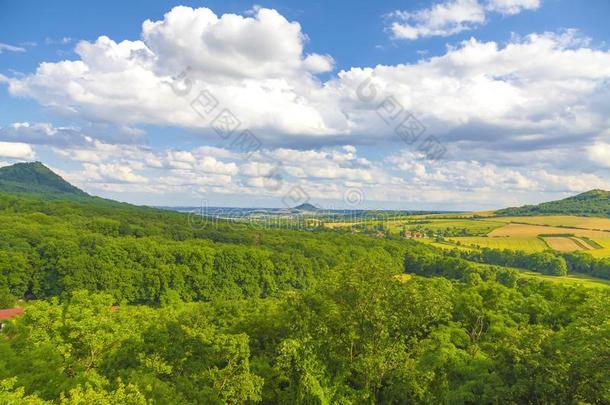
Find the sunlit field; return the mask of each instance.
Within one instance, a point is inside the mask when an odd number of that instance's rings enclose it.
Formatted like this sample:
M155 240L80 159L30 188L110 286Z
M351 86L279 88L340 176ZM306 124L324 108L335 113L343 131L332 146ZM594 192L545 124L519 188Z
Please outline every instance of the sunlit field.
M564 276L550 276L528 271L520 270L520 274L525 277L543 280L567 286L582 286L587 288L606 289L610 289L610 281L579 274L572 274Z
M610 233L601 231L590 230L564 227L557 227L511 223L495 229L487 236L497 237L495 236L522 237L534 237L542 235L567 235L584 236L593 238L598 237L602 238L610 236Z
M518 250L528 252L541 252L549 249L550 247L537 237L456 237L452 238L447 238L451 241L463 245L481 248L503 249Z
M610 218L585 217L577 216L559 215L561 216L539 216L507 217L497 217L493 218L494 221L503 222L509 222L560 227L568 227L589 229L596 230L610 230Z

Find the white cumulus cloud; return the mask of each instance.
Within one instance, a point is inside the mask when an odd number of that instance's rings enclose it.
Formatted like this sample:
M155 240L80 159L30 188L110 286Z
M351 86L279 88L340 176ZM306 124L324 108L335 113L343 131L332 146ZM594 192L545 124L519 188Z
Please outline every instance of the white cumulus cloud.
M35 153L30 145L25 143L11 142L0 142L0 157L21 160L30 160L35 158Z
M387 16L391 22L389 28L394 38L399 39L415 40L422 37L441 36L448 36L473 29L486 23L488 13L494 12L506 15L512 15L517 14L524 10L533 10L540 7L540 0L451 0L434 4L431 7L414 11L397 10Z

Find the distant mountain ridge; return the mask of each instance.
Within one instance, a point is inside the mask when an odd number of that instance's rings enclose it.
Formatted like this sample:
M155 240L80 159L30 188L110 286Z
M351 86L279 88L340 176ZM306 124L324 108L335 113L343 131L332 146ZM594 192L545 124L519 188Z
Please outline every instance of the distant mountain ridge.
M587 216L610 217L610 191L596 189L560 200L542 203L535 205L528 205L503 209L496 211L496 215L505 216L521 216L544 215L574 215Z
M309 203L305 203L293 208L294 210L305 211L318 211L319 209L319 208Z
M9 193L24 193L37 194L52 198L89 200L108 205L125 205L115 201L91 196L68 182L40 162L30 162L28 163L18 163L0 168L0 192ZM606 217L610 217L610 191L595 189L578 195L555 201L545 202L540 204L506 208L495 211L497 216L523 216L546 215L572 215ZM309 212L322 211L318 207L309 203L305 203L291 209L300 212Z
M0 167L0 192L17 193L30 193L62 196L89 197L88 194L66 181L43 164L39 162L31 162L29 163L18 163L8 166Z

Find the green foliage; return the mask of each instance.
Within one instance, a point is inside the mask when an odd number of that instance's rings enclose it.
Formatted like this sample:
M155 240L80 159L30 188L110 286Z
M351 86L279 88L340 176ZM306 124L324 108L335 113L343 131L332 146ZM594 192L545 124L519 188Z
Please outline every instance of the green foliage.
M548 274L565 274L567 269L601 275L608 264L582 255L528 254L508 251L448 252L405 239L376 238L325 231L309 232L258 229L252 226L219 221L190 224L187 215L96 200L49 200L33 196L0 194L0 288L13 304L15 298L27 299L25 314L7 323L0 336L0 404L237 404L464 403L610 403L610 292L565 286L523 277L510 267L520 267Z
M15 387L17 379L15 378L9 378L11 379L0 380L0 404L7 405L47 405L49 404L49 402L42 400L35 395L26 395L24 387Z
M568 270L567 264L564 257L550 252L527 253L522 251L505 250L484 248L480 251L469 251L453 250L449 252L450 255L463 258L474 262L526 269L546 275L562 276L567 274Z
M584 253L580 253L570 253L563 255L566 261L570 272L586 274L596 277L606 279L610 279L610 258L595 258Z
M17 298L13 295L7 285L0 285L0 308L13 308L17 300Z
M110 295L76 292L62 302L55 299L30 304L26 314L5 329L7 339L0 340L0 380L4 379L0 396L24 403L134 403L303 403L603 403L610 399L609 373L610 321L607 311L610 295L593 290L577 290L519 278L512 287L481 277L475 282L451 282L444 278L397 278L395 273L366 260L347 266L341 266L323 276L316 286L302 292L291 292L277 299L258 298L185 304L175 307L122 306L113 312ZM502 274L503 268L479 273L485 277Z
M48 298L81 289L110 292L116 302L159 304L170 296L185 301L229 298L273 296L286 289L301 289L313 284L317 276L341 262L346 263L366 254L368 248L376 248L388 263L396 269L401 268L401 253L407 247L399 241L373 241L363 236L343 235L331 232L307 233L279 230L267 230L261 238L261 230L247 225L214 221L205 222L200 226L193 226L184 214L101 201L47 200L32 196L0 195L0 215L6 226L0 228L0 286L6 286L14 297L33 299Z

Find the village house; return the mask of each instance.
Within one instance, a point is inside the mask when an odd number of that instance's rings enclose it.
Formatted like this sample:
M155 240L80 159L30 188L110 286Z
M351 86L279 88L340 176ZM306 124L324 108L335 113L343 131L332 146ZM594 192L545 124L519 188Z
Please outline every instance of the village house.
M24 309L22 308L13 308L9 309L1 309L0 312L0 331L2 331L7 321L11 319L24 313Z
M401 235L405 238L424 238L425 236L425 234L421 232L415 231L404 231Z

